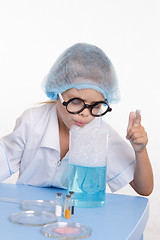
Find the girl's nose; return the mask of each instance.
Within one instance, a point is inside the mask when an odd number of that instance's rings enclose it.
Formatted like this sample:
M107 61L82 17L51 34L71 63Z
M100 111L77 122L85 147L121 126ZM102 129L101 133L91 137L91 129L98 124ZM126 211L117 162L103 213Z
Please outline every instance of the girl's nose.
M81 112L79 114L84 117L88 117L90 114L90 110L87 108L86 108Z

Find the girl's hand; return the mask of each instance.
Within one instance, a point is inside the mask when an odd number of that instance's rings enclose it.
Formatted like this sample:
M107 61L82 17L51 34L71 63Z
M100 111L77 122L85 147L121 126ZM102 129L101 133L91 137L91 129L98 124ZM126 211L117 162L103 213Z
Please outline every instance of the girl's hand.
M132 146L136 153L137 152L142 152L146 146L148 139L147 134L143 126L141 126L141 118L140 111L138 110L135 112L137 113L131 112L129 116L129 120L127 129L127 133L126 137L130 142Z

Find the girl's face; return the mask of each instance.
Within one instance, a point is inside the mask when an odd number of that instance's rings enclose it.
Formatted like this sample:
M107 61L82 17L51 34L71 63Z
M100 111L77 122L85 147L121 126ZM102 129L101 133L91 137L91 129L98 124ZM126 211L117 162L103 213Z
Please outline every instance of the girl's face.
M94 118L95 117L90 114L90 110L87 108L86 108L81 112L78 114L72 114L67 111L65 106L61 103L60 99L58 98L56 105L57 107L57 112L59 124L61 127L69 129L74 125L76 125L80 127L83 127L93 120ZM72 98L78 98L82 99L85 103L90 105L96 103L94 102L104 101L104 99L103 95L99 92L95 90L91 89L84 89L80 90L73 88L72 89L66 90L66 91L62 93L62 96L65 102L66 102Z

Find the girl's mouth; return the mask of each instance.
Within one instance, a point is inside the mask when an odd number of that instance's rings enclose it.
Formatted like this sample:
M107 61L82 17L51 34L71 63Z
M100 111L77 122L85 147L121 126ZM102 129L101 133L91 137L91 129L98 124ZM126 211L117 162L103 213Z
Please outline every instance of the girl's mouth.
M75 121L75 125L80 126L84 126L85 124L85 122Z

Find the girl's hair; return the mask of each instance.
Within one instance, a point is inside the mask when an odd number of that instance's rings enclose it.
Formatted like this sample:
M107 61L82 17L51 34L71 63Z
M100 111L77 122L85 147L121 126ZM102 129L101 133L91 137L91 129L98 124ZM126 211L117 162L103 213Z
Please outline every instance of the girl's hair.
M56 103L56 101L54 100L49 100L47 101L42 102L39 104L52 103Z
M108 100L109 103L113 102L117 102L119 99L119 95L118 82L114 68L110 60L101 49L93 45L88 44L84 43L78 43L65 50L63 54L59 57L52 67L50 71L46 77L43 82L43 86L44 90L48 97L52 100L56 100L58 97L58 93L61 93L67 90L72 88L83 89L94 89L103 94L104 98Z

